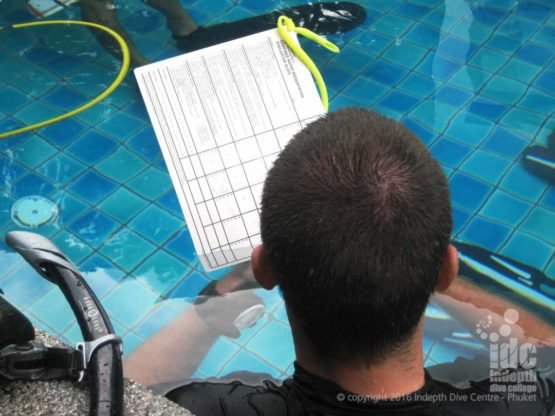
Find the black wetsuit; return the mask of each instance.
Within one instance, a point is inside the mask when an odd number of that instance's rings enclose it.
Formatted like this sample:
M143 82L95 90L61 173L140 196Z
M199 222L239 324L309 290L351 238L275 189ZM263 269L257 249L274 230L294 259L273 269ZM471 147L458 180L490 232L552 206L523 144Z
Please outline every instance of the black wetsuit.
M343 390L333 383L312 374L296 364L294 376L281 383L267 380L256 386L247 385L237 381L227 383L207 381L190 383L172 390L167 394L168 398L189 409L197 416L309 416L384 415L462 416L483 415L550 416L555 414L555 393L553 351L549 351L540 362L543 370L532 370L538 377L536 381L527 383L508 383L510 385L519 385L517 389L526 391L501 393L491 391L492 382L488 379L453 384L437 380L443 376L456 372L463 376L470 376L484 371L488 373L489 361L485 356L471 360L460 358L453 363L428 368L424 387L414 393L394 400L381 400L377 397L368 397L356 395ZM497 382L497 386L507 383ZM549 361L551 365L544 365Z

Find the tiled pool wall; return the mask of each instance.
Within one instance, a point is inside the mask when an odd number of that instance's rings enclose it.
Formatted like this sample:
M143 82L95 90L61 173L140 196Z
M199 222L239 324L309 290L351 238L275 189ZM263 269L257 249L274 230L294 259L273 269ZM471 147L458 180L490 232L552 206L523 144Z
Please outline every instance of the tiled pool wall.
M523 150L531 144L546 145L547 136L555 127L555 6L550 0L514 1L370 0L362 2L369 16L362 26L347 34L329 37L343 48L337 57L315 44L305 43L306 49L320 67L330 90L331 110L351 105L373 109L403 122L421 138L441 162L450 180L455 224L453 238L481 246L537 268L555 280L553 249L555 242L555 192L548 182L525 171L520 160ZM107 309L128 353L189 305L178 298L193 299L206 284L226 272L207 274L198 262L161 154L133 77L130 73L123 84L106 100L78 116L31 133L0 141L0 235L17 228L10 216L11 205L22 196L39 195L57 202L61 213L56 223L34 230L51 238L82 270ZM110 83L119 65L86 29L55 26L0 32L0 132L42 120L68 110L92 98ZM236 341L221 337L201 365L197 375L221 375L237 369L263 371L280 378L290 372L294 355L283 303L276 292L261 293L270 314ZM38 326L72 343L80 339L79 329L61 293L0 243L0 287ZM178 54L162 16L139 1L118 2L120 20L145 56L154 61ZM203 0L182 3L200 24L213 24L263 13L285 3L256 0L223 1ZM465 350L427 333L425 341L427 364L449 361ZM0 24L33 21L21 0L0 2ZM80 19L80 10L75 5L52 17Z

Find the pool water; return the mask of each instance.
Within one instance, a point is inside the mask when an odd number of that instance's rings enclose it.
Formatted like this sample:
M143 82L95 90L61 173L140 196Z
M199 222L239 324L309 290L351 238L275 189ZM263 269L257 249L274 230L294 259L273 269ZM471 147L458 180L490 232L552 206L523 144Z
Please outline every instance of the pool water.
M550 0L369 0L361 2L369 14L362 26L346 34L328 37L343 49L337 56L312 43L304 46L320 68L329 88L331 111L348 105L369 108L400 121L413 130L441 162L451 184L454 221L453 240L474 245L537 271L545 280L531 289L539 296L555 299L555 191L549 178L529 172L522 163L523 155L532 144L548 148L548 137L555 128L555 4ZM25 227L12 218L12 208L19 199L36 195L54 202L59 212L55 220L32 230L51 238L78 266L104 304L129 353L184 310L208 283L225 275L229 270L206 273L200 265L132 73L108 99L78 116L31 133L0 141L0 235ZM55 26L0 32L0 132L43 120L86 102L107 87L117 72L120 62L105 51L85 28ZM224 375L235 370L262 371L281 378L291 373L294 354L289 327L280 293L258 291L268 314L238 339L218 338L195 373L199 377ZM58 289L37 275L23 260L0 242L0 289L39 327L74 345L81 338L73 314ZM118 3L118 17L143 54L154 62L179 54L160 14L137 0ZM424 344L426 366L484 352L482 345L437 306L428 307ZM301 3L258 0L218 1L201 0L182 3L200 25L208 25L258 15L278 7ZM0 0L0 25L34 20L22 1ZM80 7L71 6L52 17L59 19L80 19Z

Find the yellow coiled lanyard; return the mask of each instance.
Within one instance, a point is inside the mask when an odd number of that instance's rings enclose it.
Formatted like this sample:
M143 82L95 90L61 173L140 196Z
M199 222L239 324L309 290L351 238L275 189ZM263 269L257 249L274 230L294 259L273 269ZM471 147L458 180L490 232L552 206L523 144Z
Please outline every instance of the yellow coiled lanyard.
M290 32L293 31L319 44L329 50L335 53L339 53L339 48L334 44L321 36L305 28L296 27L292 19L285 16L280 16L278 19L277 29L281 37L300 60L308 68L315 80L319 90L322 103L326 113L328 110L328 95L326 85L320 71L312 60L295 40Z

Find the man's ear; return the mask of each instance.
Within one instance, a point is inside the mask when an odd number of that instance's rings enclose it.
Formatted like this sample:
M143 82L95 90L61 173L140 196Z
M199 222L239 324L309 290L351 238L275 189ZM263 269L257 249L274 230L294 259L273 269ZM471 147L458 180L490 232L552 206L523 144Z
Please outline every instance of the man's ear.
M273 273L270 266L268 257L263 245L262 244L255 247L251 255L251 263L255 279L264 289L271 290L278 284Z
M449 244L445 253L441 266L439 280L436 289L439 292L443 292L447 290L451 285L457 276L458 275L459 267L458 253L456 248L451 244Z

